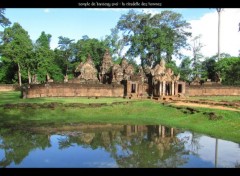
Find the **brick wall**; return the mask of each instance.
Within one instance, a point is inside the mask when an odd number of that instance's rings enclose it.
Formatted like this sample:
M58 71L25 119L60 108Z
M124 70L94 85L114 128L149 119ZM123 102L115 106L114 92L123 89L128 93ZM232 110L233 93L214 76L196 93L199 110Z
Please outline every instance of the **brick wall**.
M192 86L186 86L186 95L189 96L221 96L225 96L240 95L240 87L234 86L201 86L196 86L190 85Z
M22 92L23 98L27 98L48 97L123 97L124 92L124 88L123 85L118 85L98 84L79 84L69 83L57 84L55 83L53 84L29 85L31 86L29 87L23 87Z

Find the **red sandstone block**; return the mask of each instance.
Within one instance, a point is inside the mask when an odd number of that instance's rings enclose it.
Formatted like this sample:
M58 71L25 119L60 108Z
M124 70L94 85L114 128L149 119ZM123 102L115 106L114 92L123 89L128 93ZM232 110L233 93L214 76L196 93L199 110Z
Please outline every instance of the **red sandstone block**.
M40 94L40 97L46 97L46 94Z

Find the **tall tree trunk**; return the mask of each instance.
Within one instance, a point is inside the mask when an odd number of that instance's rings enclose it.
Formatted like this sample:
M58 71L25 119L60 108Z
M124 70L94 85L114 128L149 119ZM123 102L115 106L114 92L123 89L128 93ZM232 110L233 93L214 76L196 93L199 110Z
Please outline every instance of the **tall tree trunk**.
M21 75L21 70L19 62L18 64L18 74L19 86L23 85L22 84Z
M31 83L31 76L29 68L28 69L28 81L30 85Z
M68 64L66 64L66 75L65 76L69 75L68 74Z

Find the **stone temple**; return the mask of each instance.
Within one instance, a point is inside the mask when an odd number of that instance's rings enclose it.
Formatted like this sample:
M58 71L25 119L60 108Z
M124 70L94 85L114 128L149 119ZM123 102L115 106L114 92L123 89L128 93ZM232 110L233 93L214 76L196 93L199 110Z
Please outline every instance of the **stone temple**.
M66 77L63 83L56 83L52 80L47 82L46 84L31 84L22 88L22 94L23 98L50 97L116 97L139 98L163 98L175 96L175 97L180 96L185 94L185 82L180 82L180 75L175 75L173 71L165 66L165 62L163 59L153 68L143 68L139 66L138 73L135 73L134 66L128 62L127 58L122 58L120 65L114 63L108 49L106 50L101 63L100 69L97 70L90 55L89 54L85 62L82 62L76 67L75 72L76 78L69 80ZM49 80L49 74L47 79Z

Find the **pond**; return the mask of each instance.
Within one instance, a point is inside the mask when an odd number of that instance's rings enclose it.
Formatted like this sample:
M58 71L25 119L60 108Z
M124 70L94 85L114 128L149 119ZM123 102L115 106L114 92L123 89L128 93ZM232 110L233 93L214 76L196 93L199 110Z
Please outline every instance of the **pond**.
M72 129L65 130L47 129L36 132L28 130L0 129L0 167L15 168L128 168L132 167L137 168L193 168L231 168L240 167L240 144L207 136L189 131L158 125L122 125L100 124L82 124L76 126Z

